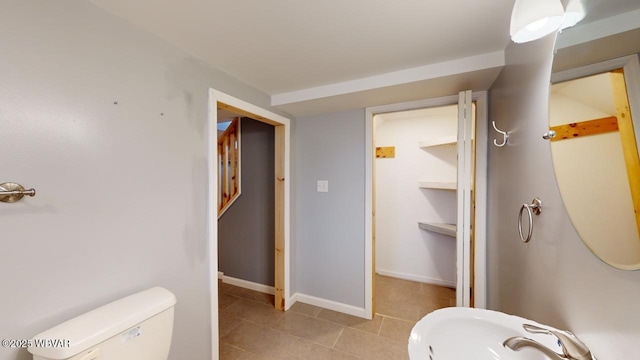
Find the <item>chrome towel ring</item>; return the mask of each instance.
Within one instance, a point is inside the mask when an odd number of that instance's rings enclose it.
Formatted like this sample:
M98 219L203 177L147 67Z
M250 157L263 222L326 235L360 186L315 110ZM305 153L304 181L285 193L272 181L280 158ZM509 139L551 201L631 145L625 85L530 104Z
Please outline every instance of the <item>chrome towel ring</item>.
M520 209L518 220L518 229L521 240L525 243L528 243L531 239L533 231L533 214L538 215L542 212L541 211L542 201L537 197L533 199L532 204L528 204L524 203ZM527 210L529 225L527 237L525 238L523 233L522 224L522 216L525 209Z

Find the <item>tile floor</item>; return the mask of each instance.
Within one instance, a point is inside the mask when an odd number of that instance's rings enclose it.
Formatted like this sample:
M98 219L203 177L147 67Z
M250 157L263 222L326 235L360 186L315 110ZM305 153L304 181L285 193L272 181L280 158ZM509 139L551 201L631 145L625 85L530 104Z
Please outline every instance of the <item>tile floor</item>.
M295 303L289 311L283 312L273 309L273 296L219 282L220 360L269 360L274 359L297 360L384 360L407 359L407 339L414 324L427 313L443 307L455 306L455 290L447 288L391 278L377 275L376 284L377 313L372 321L301 303Z

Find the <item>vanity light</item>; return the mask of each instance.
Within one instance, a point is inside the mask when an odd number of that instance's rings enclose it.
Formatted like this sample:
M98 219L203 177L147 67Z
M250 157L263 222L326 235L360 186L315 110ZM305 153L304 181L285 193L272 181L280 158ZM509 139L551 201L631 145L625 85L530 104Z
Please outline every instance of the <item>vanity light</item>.
M559 29L563 21L564 10L560 0L516 0L514 6L512 13L510 30L511 38L515 43L523 43L538 39Z
M568 4L561 27L561 30L571 27L575 25L583 19L586 15L584 7L581 0L571 0Z

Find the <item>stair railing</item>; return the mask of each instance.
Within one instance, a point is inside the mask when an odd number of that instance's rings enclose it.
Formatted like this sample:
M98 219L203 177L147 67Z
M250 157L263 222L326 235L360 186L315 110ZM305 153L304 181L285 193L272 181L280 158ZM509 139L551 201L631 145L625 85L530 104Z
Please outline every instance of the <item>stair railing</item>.
M240 137L240 119L236 117L222 135L218 139L218 218L220 218L224 213L240 195Z

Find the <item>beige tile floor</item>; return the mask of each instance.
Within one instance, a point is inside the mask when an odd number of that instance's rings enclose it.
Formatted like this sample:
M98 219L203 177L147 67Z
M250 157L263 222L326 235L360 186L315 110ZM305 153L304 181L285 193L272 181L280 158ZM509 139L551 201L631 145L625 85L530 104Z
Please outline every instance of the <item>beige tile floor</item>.
M297 360L384 360L407 359L407 341L412 327L418 320L428 313L442 307L455 306L455 290L447 288L397 279L377 275L376 291L377 313L372 321L297 302L287 313L275 310L273 306L273 296L237 287L219 281L220 360L269 360L274 359Z

